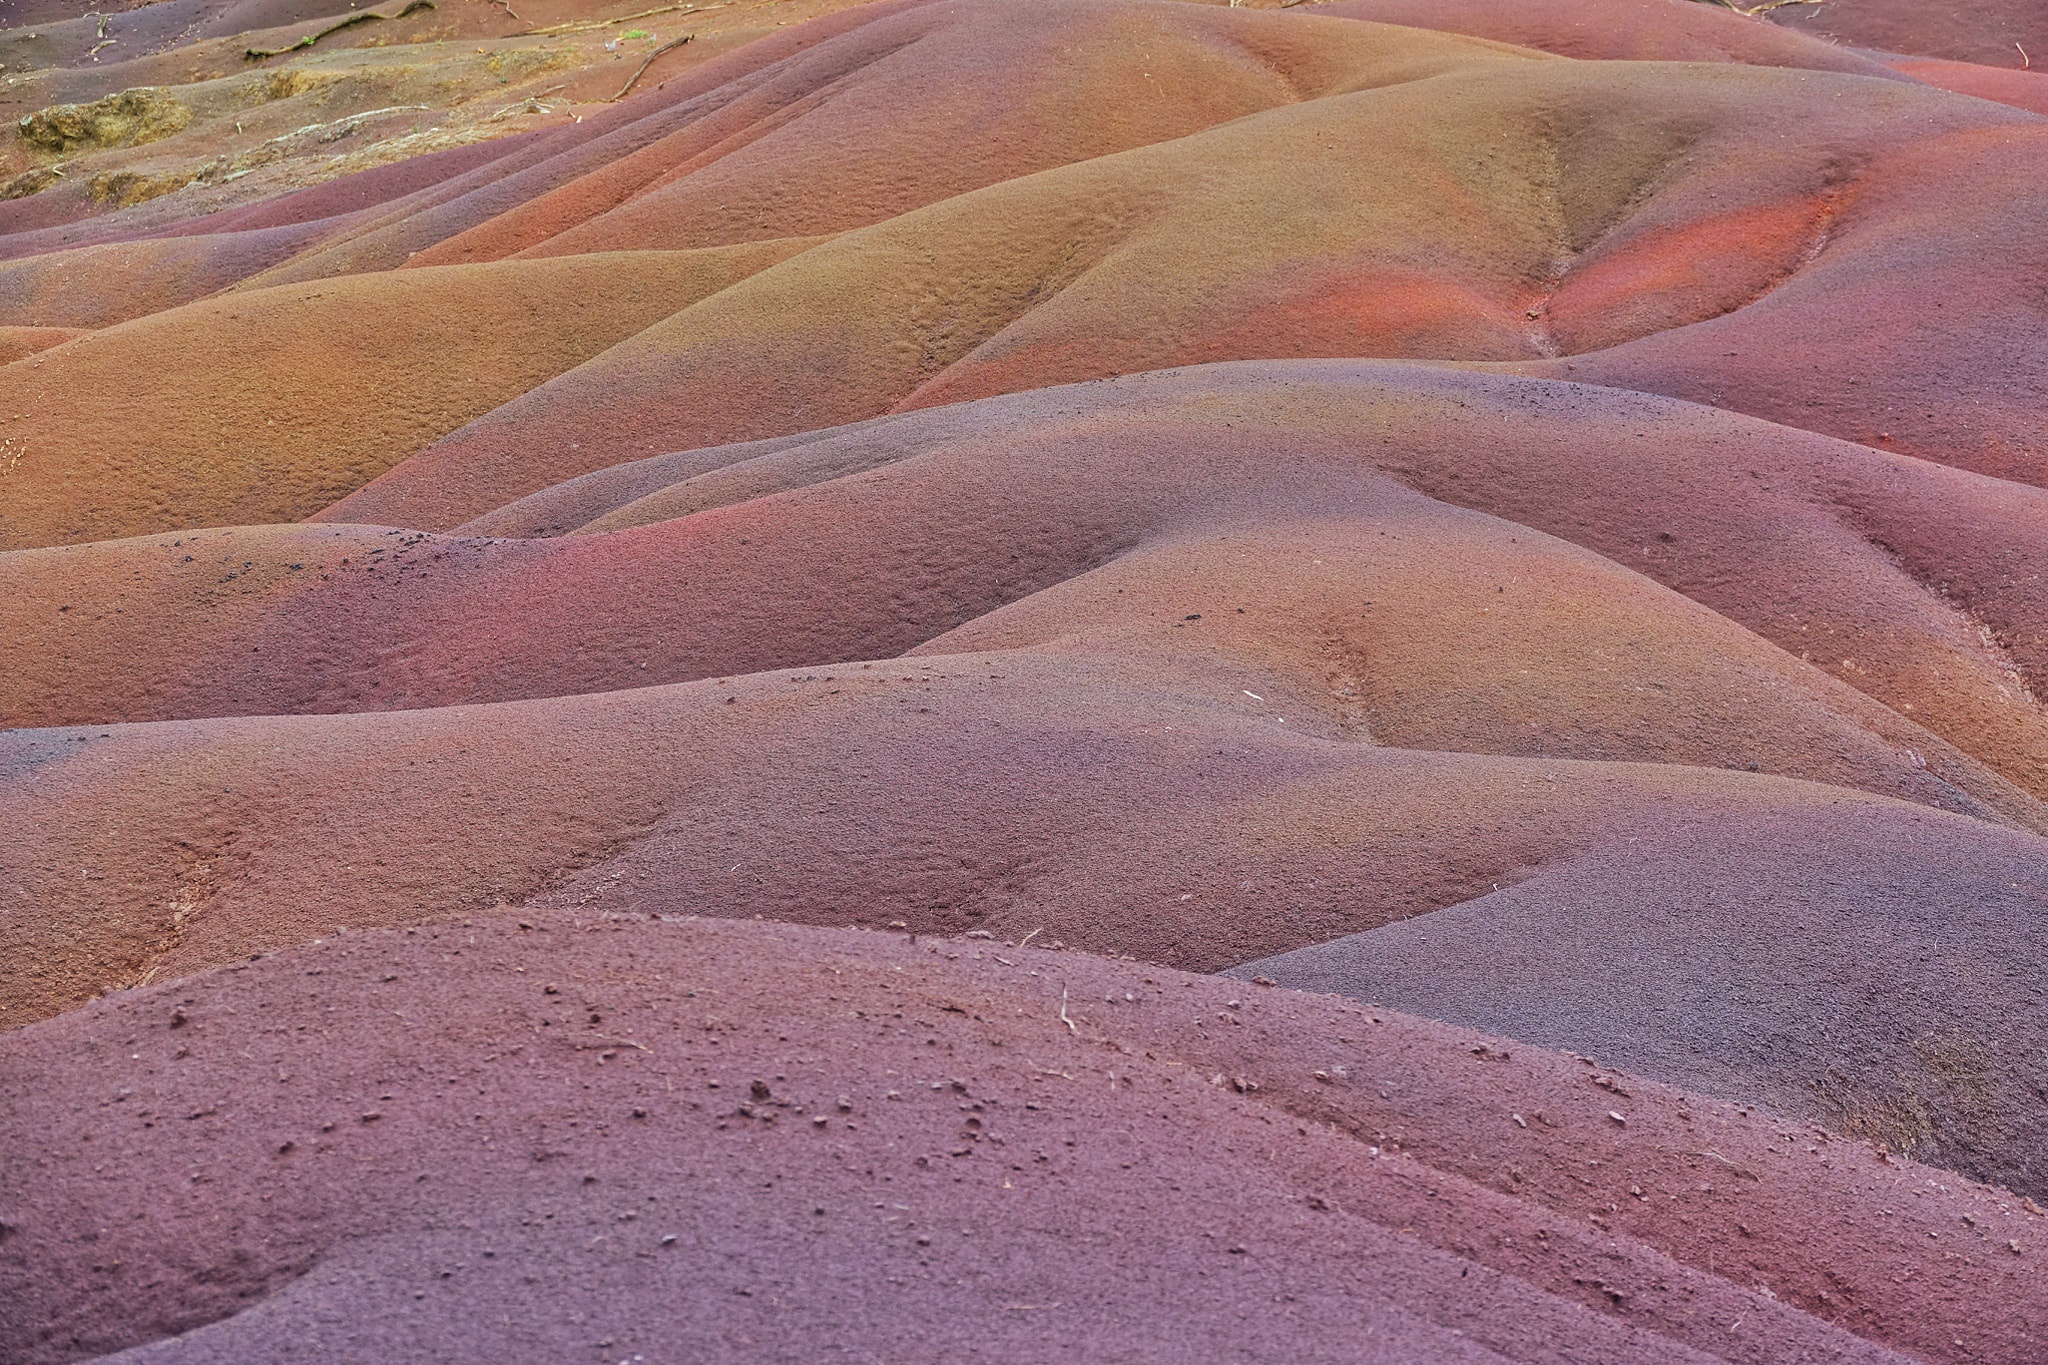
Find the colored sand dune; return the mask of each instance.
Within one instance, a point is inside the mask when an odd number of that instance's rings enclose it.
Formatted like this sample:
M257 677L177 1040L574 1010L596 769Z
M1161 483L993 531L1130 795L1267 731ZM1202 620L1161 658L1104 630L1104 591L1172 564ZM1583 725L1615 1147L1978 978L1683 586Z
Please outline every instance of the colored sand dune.
M1700 0L751 0L658 6L579 0L165 0L103 10L23 0L0 37L0 673L0 1360L1842 1360L2039 1361L2048 1336L2048 714L2048 75L2048 31L2030 3L1831 0L1745 12Z

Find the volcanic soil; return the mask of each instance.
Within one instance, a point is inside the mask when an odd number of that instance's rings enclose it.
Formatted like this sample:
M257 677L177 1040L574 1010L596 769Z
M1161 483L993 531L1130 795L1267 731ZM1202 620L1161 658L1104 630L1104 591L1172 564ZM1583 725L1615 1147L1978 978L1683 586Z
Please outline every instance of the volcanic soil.
M728 0L18 2L0 27L0 769L0 1361L1068 1360L2005 1361L2048 1357L2048 620L2048 80L2039 7L2010 0L1729 5L1693 0Z

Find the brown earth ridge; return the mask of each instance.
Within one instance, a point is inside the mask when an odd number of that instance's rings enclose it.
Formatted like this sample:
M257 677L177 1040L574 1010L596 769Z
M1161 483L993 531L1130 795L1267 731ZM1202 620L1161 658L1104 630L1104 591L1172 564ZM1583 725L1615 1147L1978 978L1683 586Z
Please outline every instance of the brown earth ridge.
M2048 351L2048 19L2024 0L1822 0L1756 8L1698 0L432 0L17 0L0 23L0 784L0 1363L84 1361L2041 1361L2048 1353Z

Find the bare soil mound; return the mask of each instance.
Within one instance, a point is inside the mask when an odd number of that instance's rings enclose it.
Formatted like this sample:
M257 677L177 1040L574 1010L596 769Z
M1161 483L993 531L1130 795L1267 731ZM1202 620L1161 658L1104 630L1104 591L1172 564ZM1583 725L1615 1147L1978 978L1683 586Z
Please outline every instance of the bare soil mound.
M1357 21L1152 3L1034 9L957 2L844 13L778 61L750 46L660 90L369 214L33 258L14 267L14 325L102 326L149 294L74 283L129 259L171 300L259 271L243 287L381 270L402 293L406 263L775 240L857 228L685 307L495 407L335 507L327 517L441 530L572 475L673 449L792 433L910 407L1181 363L1251 357L1341 355L1500 363L1531 373L1668 393L2004 476L2040 481L2038 299L2004 282L2039 270L2041 209L2015 170L2048 153L2048 131L2031 116L1899 82L1744 66L1542 60L1535 53ZM253 467L230 458L218 430L179 431L139 452L133 404L74 360L75 346L0 371L0 400L36 439L9 481L27 507L4 528L13 546L239 521L244 487L164 501L160 488L240 469L247 484L333 482L281 433L231 428L260 453ZM150 349L153 406L213 412L253 385L286 409L321 403L327 375L286 352L266 361L203 344L225 298L110 330L103 344ZM1013 93L987 80L988 63L1079 84ZM1088 116L1056 121L1043 109L1080 99ZM83 492L71 472L86 457L99 467ZM1166 46L1133 46L1134 24Z
M1999 282L2038 269L2040 221L2010 169L2048 151L2048 126L2021 112L1903 84L1747 67L1525 61L1288 106L1185 138L993 186L839 237L667 321L469 425L325 515L439 530L576 473L673 449L773 436L909 408L1170 365L1261 356L1368 356L1499 363L1527 373L1661 392L2008 477L2042 479L2033 406L2038 299ZM1813 83L1840 80L1839 98L1812 101ZM1760 143L1759 122L1791 131Z
M1138 1361L1273 1353L1304 1360L1408 1359L2026 1360L2038 1355L2043 1278L2031 1271L2044 1219L2016 1200L1804 1127L1607 1072L1574 1059L1376 1010L1078 955L746 924L584 922L556 914L351 938L112 1002L0 1040L8 1147L38 1152L0 1173L11 1222L0 1256L11 1358L49 1362L133 1346L163 1361L487 1354L499 1359L799 1359L846 1348L1041 1359L1073 1352Z
M2043 669L2048 508L2039 491L1668 400L1540 381L1352 363L1218 366L918 412L793 443L692 452L589 475L485 516L459 537L345 526L221 529L21 553L0 559L1 714L30 725L432 706L607 690L929 650L1057 648L1151 676L1226 659L1364 741L1491 752L1749 766L1933 801L2041 827L2033 801L2048 795L2048 731L2015 682ZM465 397L477 378L457 368L447 379Z
M1615 765L1382 748L1343 737L1238 668L1178 669L1173 682L1067 658L975 653L491 707L22 732L5 747L8 902L0 994L12 1024L43 1017L109 990L149 983L336 931L508 905L727 916L1028 936L1209 971L1408 920L1525 904L1556 938L1521 924L1463 962L1479 985L1545 975L1548 952L1578 953L1595 1002L1542 1029L1542 1043L1631 1058L1645 1072L1832 1122L1886 1102L1918 1106L1919 1126L1865 1131L2040 1194L2040 1128L2023 1120L2043 1086L2040 983L2026 966L2048 951L2037 889L2048 875L2048 841L1989 823L1826 786L1672 763ZM1899 1063L1954 1032L1978 1068L1970 1085L1940 1090ZM1635 986L1606 959L1639 953ZM1667 1013L1643 1010L1634 994L1662 991ZM1712 1001L1711 1030L1684 1002ZM1685 954L1662 945L1667 934L1694 936ZM1493 895L1528 883L1527 902Z
M0 1360L1461 1360L2041 1360L2048 1114L2048 79L2038 5L1577 0L382 0L164 0L91 9L22 0L0 19Z

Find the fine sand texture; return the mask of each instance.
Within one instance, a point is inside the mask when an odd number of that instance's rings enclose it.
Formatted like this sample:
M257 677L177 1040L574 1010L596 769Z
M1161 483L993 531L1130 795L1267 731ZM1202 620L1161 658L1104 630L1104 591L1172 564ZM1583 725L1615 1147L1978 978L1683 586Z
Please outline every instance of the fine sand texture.
M0 15L0 1354L0 1362L1456 1361L2041 1362L2048 1350L2048 96L2041 8L2012 0L1733 5L1696 0L640 0L145 0L97 8L24 0Z

